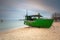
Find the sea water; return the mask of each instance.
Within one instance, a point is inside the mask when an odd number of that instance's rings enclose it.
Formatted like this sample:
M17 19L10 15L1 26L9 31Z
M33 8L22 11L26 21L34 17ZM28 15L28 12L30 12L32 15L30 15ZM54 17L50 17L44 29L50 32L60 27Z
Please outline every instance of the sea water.
M21 28L24 27L24 21L2 21L4 22L0 22L0 31L5 31L11 29L17 28Z

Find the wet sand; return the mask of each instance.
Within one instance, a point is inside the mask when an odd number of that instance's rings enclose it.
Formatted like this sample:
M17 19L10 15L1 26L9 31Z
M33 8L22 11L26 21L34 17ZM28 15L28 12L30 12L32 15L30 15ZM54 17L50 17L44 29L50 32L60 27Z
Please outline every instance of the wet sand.
M34 28L30 27L22 28L17 29L6 32L2 33L0 31L0 40L60 40L60 22L54 22L52 27L51 25L51 28L46 29L48 28Z

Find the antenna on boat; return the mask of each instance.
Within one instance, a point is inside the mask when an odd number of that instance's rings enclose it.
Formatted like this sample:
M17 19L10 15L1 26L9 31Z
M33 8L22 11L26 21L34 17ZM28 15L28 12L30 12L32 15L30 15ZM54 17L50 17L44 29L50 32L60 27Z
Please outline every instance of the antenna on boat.
M28 11L26 10L25 20L27 20L28 15Z
M28 11L26 9L26 16L28 16Z

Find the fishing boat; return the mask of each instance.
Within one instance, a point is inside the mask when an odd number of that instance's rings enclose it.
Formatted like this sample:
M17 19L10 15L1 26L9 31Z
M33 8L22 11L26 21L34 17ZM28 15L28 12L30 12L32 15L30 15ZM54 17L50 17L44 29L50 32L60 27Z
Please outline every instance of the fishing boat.
M36 14L38 15L29 15L29 17L26 13L24 24L30 26L31 27L44 28L50 28L53 22L53 19L44 19L40 17L44 17L39 14L41 13Z
M0 21L1 22L3 22L2 18Z

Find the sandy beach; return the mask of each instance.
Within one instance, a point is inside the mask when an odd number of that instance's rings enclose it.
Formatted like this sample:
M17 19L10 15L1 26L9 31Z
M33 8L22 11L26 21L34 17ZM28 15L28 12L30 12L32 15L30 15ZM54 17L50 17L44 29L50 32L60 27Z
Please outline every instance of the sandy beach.
M34 28L30 27L22 28L17 29L6 32L1 33L0 31L0 40L60 40L60 22L55 22L51 25L54 25L50 27L52 28Z

